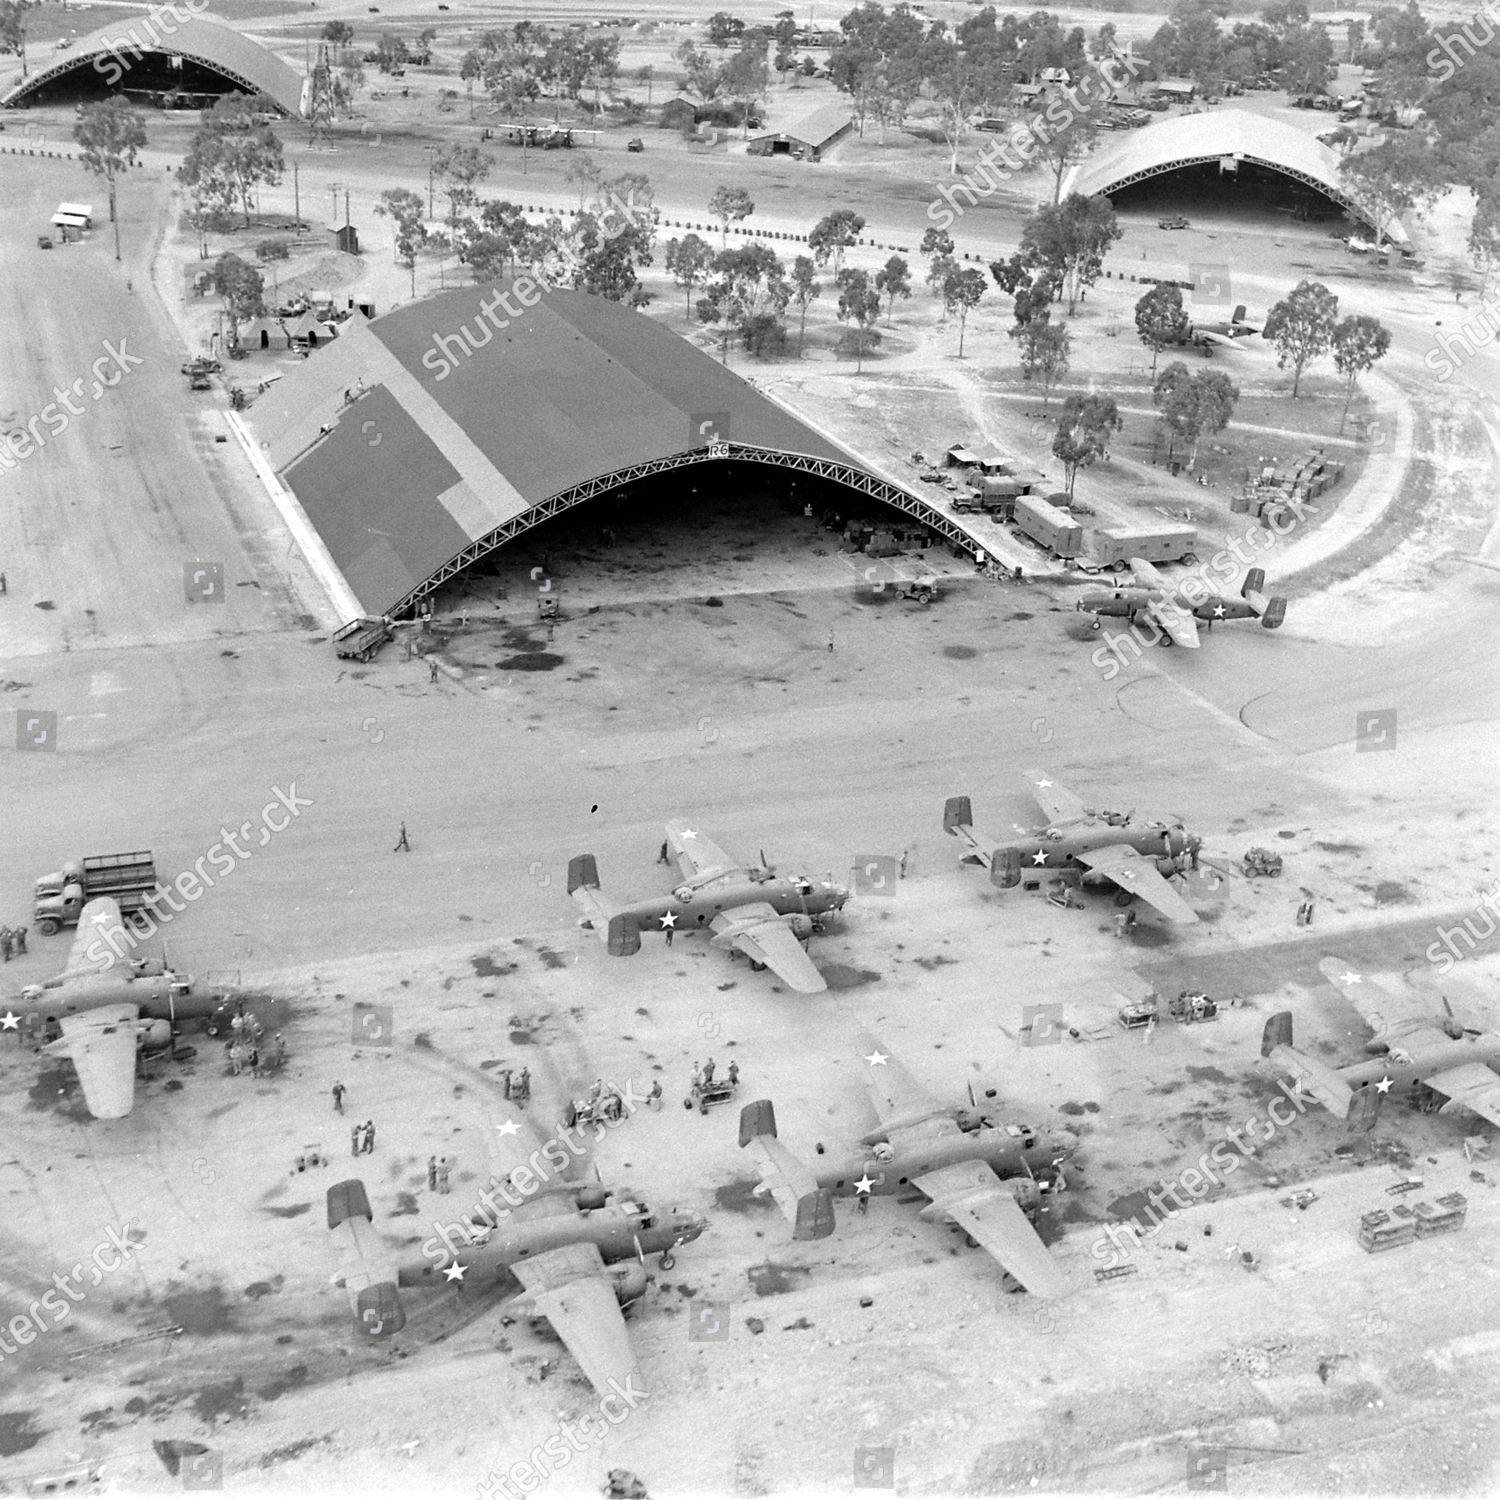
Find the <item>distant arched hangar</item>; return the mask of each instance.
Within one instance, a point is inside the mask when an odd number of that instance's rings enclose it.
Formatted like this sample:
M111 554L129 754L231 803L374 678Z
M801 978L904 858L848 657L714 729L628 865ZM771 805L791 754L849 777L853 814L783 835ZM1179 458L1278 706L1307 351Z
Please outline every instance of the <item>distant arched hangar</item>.
M304 81L291 66L251 38L216 19L180 12L174 5L162 5L109 24L79 39L0 98L0 106L8 108L39 101L71 88L166 97L178 92L190 96L238 91L267 98L286 115L296 117L303 112Z
M1279 176L1324 199L1366 224L1370 217L1340 181L1338 158L1331 149L1297 126L1245 110L1220 110L1180 116L1121 134L1074 166L1064 184L1063 193L1111 197L1147 180L1191 169L1216 168L1219 177L1237 176L1245 166ZM1386 227L1385 237L1404 244L1407 235L1398 223Z

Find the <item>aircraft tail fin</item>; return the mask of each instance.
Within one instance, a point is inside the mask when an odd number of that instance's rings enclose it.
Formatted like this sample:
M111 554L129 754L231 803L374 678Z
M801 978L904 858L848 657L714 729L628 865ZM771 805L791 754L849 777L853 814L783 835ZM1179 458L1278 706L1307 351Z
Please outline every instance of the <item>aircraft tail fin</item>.
M572 895L580 889L589 889L597 891L600 887L600 881L596 858L591 854L582 854L569 860L567 880L568 893Z
M1262 1054L1289 1075L1298 1091L1312 1097L1339 1118L1349 1119L1355 1091L1334 1070L1296 1050L1292 1044L1292 1017L1290 1012L1281 1012L1269 1018L1263 1032Z
M1021 883L1021 851L1013 847L994 850L990 867L990 879L992 884L1004 889L1012 889Z
M811 1169L778 1140L773 1104L768 1100L760 1100L744 1106L740 1119L740 1146L751 1148L758 1159L761 1182L760 1192L770 1194L794 1228L793 1240L817 1239L827 1237L836 1228L832 1192L819 1186Z
M1248 600L1254 595L1263 594L1265 585L1265 571L1260 568L1252 568L1247 573L1241 589L1242 596Z
M1265 606L1261 613L1261 624L1264 629L1276 629L1284 622L1287 605L1287 599L1281 595L1266 601Z
M629 956L638 952L641 946L640 929L638 919L626 911L611 915L608 919L605 931L606 950L613 956Z
M396 1272L390 1265L373 1232L371 1211L366 1189L360 1179L350 1179L329 1187L326 1198L328 1227L341 1257L340 1279L350 1294L358 1330L368 1338L385 1337L402 1330L406 1320L398 1289Z
M973 821L971 798L967 796L954 796L945 801L943 826L946 833L955 834L960 827L972 827Z

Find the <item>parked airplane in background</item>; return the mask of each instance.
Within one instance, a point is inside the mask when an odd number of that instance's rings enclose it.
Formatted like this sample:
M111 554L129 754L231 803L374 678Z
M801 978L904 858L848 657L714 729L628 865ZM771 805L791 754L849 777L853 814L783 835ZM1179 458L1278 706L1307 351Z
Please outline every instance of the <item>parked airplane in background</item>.
M406 1325L399 1287L456 1285L463 1291L517 1283L521 1294L506 1304L509 1314L546 1318L602 1396L624 1385L638 1371L623 1314L644 1296L649 1280L643 1258L656 1253L664 1270L674 1265L674 1249L699 1237L707 1221L690 1213L654 1214L641 1202L613 1201L600 1186L548 1175L548 1165L561 1173L571 1163L570 1148L557 1139L543 1143L515 1106L497 1102L488 1137L495 1195L510 1206L490 1212L501 1220L496 1227L481 1225L459 1245L430 1240L422 1248L431 1259L398 1269L375 1237L367 1191L357 1178L334 1185L327 1193L328 1225L340 1253L341 1270L335 1280L348 1290L359 1331L372 1338L392 1335Z
M1032 1153L1040 1148L1045 1166L1056 1167L1076 1149L1077 1139L1067 1132L1028 1131L1020 1140L1003 1127L964 1132L947 1109L929 1095L872 1037L859 1042L864 1078L881 1125L862 1139L875 1147L872 1157L854 1166L817 1172L797 1160L777 1138L771 1101L756 1101L741 1112L740 1142L759 1158L762 1181L797 1228L796 1238L820 1237L833 1229L832 1208L824 1198L816 1210L808 1205L809 1182L815 1180L820 1193L887 1195L914 1188L931 1200L921 1217L952 1220L1024 1287L1038 1297L1058 1297L1067 1291L1065 1279L1026 1216L1041 1207L1042 1188L1029 1170ZM1029 1175L1000 1177L1022 1169Z
M1212 322L1193 322L1192 327L1195 332L1204 332L1217 335L1226 340L1231 340L1254 335L1261 332L1261 326L1248 323L1246 316L1247 310L1245 304L1239 304L1234 309L1231 317L1227 320Z
M1093 615L1093 629L1100 629L1102 616L1152 620L1165 634L1162 644L1174 643L1191 649L1199 647L1198 622L1210 628L1219 620L1259 619L1264 629L1276 629L1284 622L1287 600L1283 597L1266 598L1264 570L1249 569L1238 598L1214 595L1198 580L1186 582L1175 586L1147 561L1132 557L1130 564L1137 586L1087 594L1078 600L1075 609Z
M944 811L944 830L962 839L971 850L962 860L989 868L991 883L999 887L1037 889L1046 881L1059 880L1068 885L1109 882L1117 886L1116 904L1127 907L1137 896L1171 921L1188 924L1200 921L1196 912L1169 882L1169 878L1197 867L1202 840L1178 823L1131 823L1133 814L1089 810L1076 795L1034 770L1028 773L1036 799L1051 821L1025 841L1003 844L975 829L968 796L948 798Z
M821 928L829 913L841 910L850 892L829 879L817 884L803 877L778 877L773 867L744 867L686 822L675 820L666 824L667 844L682 879L670 895L619 907L602 897L596 861L591 853L574 857L568 867L568 891L585 915L582 925L596 930L611 954L627 955L639 952L641 930L687 932L708 929L713 946L742 951L757 969L768 967L795 990L809 994L827 987L802 943Z
M118 902L113 897L100 897L85 903L64 971L42 984L27 986L0 1016L0 1030L19 1030L22 1022L41 1020L61 1033L42 1050L73 1060L90 1114L99 1119L122 1118L133 1109L137 1051L170 1048L179 1023L193 1018L227 1025L234 1003L222 994L194 994L191 979L167 969L146 974L143 963L119 964L112 955L129 947Z
M1283 1011L1267 1019L1261 1052L1291 1076L1295 1087L1356 1128L1372 1128L1381 1099L1391 1091L1423 1088L1446 1099L1438 1113L1469 1110L1500 1126L1500 1034L1463 1027L1444 998L1444 1014L1413 1014L1413 1001L1394 994L1340 959L1324 958L1319 966L1326 978L1338 987L1375 1033L1365 1045L1366 1052L1378 1054L1375 1060L1333 1068L1294 1049L1292 1013Z

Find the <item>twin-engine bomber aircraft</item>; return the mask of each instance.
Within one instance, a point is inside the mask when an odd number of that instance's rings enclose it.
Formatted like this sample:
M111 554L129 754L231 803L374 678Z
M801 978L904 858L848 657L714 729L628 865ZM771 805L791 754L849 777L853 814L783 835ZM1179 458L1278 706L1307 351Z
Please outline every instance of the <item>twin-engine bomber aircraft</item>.
M1131 825L1131 813L1097 812L1086 807L1078 797L1037 771L1027 772L1037 801L1052 821L1025 842L1002 844L974 828L970 799L966 795L947 799L944 811L944 830L962 839L971 849L962 861L988 867L992 884L1007 890L1023 884L1034 889L1044 879L1072 884L1111 882L1119 888L1115 902L1124 907L1138 896L1170 921L1187 924L1198 923L1198 915L1167 879L1197 866L1202 840L1179 824L1169 825L1159 822Z
M862 1058L866 1084L881 1125L862 1139L876 1148L873 1158L861 1163L858 1178L846 1169L815 1174L777 1139L773 1104L765 1099L746 1106L741 1115L740 1142L757 1156L763 1184L796 1227L794 1238L818 1238L834 1228L831 1193L901 1194L913 1188L931 1200L921 1217L952 1220L1028 1291L1044 1299L1065 1294L1066 1280L1026 1216L1040 1207L1041 1191L1031 1172L1031 1156L1040 1145L1052 1167L1062 1163L1076 1147L1076 1139L1065 1132L1032 1132L1022 1142L1002 1127L969 1132L872 1038L864 1038ZM999 1174L1021 1170L1028 1174L1003 1180Z
M826 982L806 953L803 942L822 927L827 914L842 909L850 892L830 879L816 884L805 877L779 878L773 868L741 866L711 840L681 820L666 824L667 843L682 880L668 896L619 907L602 896L597 867L593 854L576 855L568 865L568 891L585 915L581 925L596 930L612 955L632 955L640 950L642 929L682 932L709 929L713 946L743 951L757 968L768 967L799 993L825 991Z
M1085 594L1076 602L1076 610L1093 615L1093 629L1101 629L1101 616L1120 617L1134 622L1143 617L1152 620L1164 634L1163 641L1195 650L1200 644L1197 625L1201 622L1211 630L1214 623L1225 620L1258 619L1264 629L1277 629L1284 621L1287 601L1284 596L1266 597L1264 569L1248 570L1239 599L1212 594L1203 586L1175 585L1147 561L1132 557L1129 564L1137 586Z
M128 1116L133 1107L137 1051L170 1047L178 1022L188 1019L210 1019L229 1009L223 995L193 994L191 979L168 970L148 975L122 957L131 947L117 900L101 896L85 903L64 970L51 980L24 988L19 1002L0 1016L0 1029L17 1030L22 1019L39 1019L56 1026L61 1034L43 1048L48 1054L72 1059L91 1115L101 1120Z
M1411 1015L1411 1003L1384 989L1341 959L1325 958L1318 965L1326 978L1342 992L1374 1031L1364 1049L1377 1059L1334 1069L1294 1049L1291 1012L1281 1012L1267 1019L1261 1053L1289 1075L1298 1091L1315 1099L1336 1116L1350 1121L1350 1128L1372 1128L1381 1098L1393 1090L1427 1089L1447 1100L1437 1112L1446 1114L1467 1109L1500 1127L1500 1034L1464 1027L1444 1000L1445 1015Z
M457 1285L463 1290L514 1280L523 1293L507 1305L515 1315L546 1318L601 1396L626 1385L638 1369L623 1316L648 1290L645 1255L658 1254L663 1268L671 1268L675 1248L696 1239L707 1225L700 1216L674 1212L663 1218L636 1201L611 1202L608 1192L597 1185L548 1176L548 1168L566 1170L570 1149L555 1139L544 1145L514 1105L499 1103L487 1131L497 1194L512 1206L490 1213L502 1220L494 1229L481 1226L459 1246L430 1241L433 1260L397 1268L376 1240L367 1192L358 1178L333 1185L327 1193L328 1226L340 1253L341 1270L336 1279L349 1293L359 1331L371 1338L393 1335L406 1325L399 1287Z

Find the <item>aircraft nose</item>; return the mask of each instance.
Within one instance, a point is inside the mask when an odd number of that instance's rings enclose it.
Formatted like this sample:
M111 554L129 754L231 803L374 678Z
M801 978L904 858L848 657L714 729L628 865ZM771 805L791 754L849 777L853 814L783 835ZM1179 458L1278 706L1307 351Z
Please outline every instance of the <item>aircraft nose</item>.
M1053 1137L1059 1159L1067 1159L1072 1157L1077 1150L1080 1143L1079 1137L1075 1133L1065 1130L1055 1131Z

